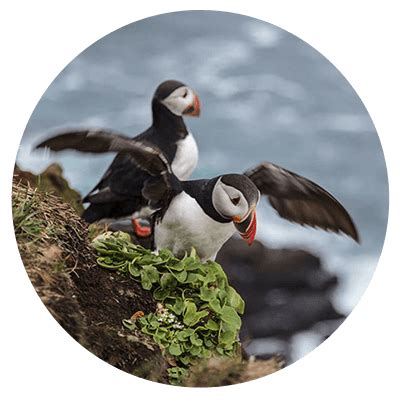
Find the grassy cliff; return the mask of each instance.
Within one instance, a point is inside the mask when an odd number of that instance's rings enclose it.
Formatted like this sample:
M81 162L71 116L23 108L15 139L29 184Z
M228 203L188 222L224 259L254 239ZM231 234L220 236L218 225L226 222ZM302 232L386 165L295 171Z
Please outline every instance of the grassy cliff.
M130 318L138 309L146 315L157 312L157 302L150 292L128 275L102 269L97 266L95 254L88 235L88 226L79 217L80 198L74 194L71 203L61 192L72 191L66 181L53 176L52 181L62 182L67 184L52 186L50 191L41 184L37 185L38 179L33 175L26 179L28 173L19 171L13 181L13 212L16 238L23 262L34 287L53 317L81 344L100 358L123 371L148 379L163 383L169 383L167 369L174 365L174 360L163 352L150 335L146 335L139 329L128 329L122 325L122 321ZM242 382L264 376L281 368L283 362L278 358L272 358L266 361L246 360L242 356L231 358L217 358L205 359L191 367L189 375L181 384L189 386L218 386ZM62 178L61 170L52 166L52 172L56 172Z

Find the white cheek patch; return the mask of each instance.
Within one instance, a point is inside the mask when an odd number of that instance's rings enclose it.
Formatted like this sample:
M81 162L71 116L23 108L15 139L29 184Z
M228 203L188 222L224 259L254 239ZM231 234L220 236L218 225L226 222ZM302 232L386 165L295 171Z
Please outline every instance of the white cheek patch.
M249 206L247 201L241 192L235 188L231 186L227 185L222 182L220 178L217 182L214 188L212 195L212 202L215 209L221 216L226 217L241 216L245 216L249 210ZM239 202L235 206L232 202L231 199L237 198L236 197L240 198Z
M160 102L164 105L174 114L178 116L182 116L185 110L189 108L194 102L194 94L190 88L184 86L176 89L167 97ZM187 95L184 97L185 93Z

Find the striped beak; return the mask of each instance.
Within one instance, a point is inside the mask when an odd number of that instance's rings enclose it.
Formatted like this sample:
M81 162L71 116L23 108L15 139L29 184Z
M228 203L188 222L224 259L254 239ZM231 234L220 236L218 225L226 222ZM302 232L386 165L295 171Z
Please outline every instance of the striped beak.
M193 116L197 117L200 116L201 107L199 98L197 94L194 94L194 98L193 102L183 113L183 115L189 116Z
M246 242L249 246L252 244L255 238L257 227L256 215L256 211L255 206L250 209L249 215L240 221L238 217L234 217L233 219L235 227L241 236Z

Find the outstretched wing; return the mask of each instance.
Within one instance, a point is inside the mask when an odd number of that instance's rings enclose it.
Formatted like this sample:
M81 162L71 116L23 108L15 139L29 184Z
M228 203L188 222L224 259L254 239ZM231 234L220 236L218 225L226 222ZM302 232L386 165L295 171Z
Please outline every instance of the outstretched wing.
M305 178L269 162L264 162L256 167L248 170L245 173L255 184L263 195L266 195L271 205L278 213L283 218L302 225L306 225L338 233L342 232L359 242L359 236L355 225L347 211L331 194L315 183Z
M105 153L112 152L123 153L129 156L139 168L147 172L153 176L158 176L167 173L171 173L171 168L167 159L158 148L117 133L101 130L84 130L80 131L73 131L60 134L52 137L38 144L35 148L48 148L53 151L60 151L70 149L90 153Z

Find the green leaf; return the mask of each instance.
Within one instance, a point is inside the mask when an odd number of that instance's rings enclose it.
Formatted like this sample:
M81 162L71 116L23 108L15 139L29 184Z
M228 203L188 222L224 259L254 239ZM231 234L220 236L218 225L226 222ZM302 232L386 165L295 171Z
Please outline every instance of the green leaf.
M211 289L207 287L204 286L200 288L200 299L206 302L208 302L215 298L216 296L216 291L215 289Z
M166 261L167 261L174 257L172 253L169 249L162 249L158 252L158 256L162 259Z
M181 261L177 262L179 263L173 264L168 265L167 269L175 271L182 271L184 268L184 263Z
M116 263L113 263L113 260L109 257L99 257L98 259L97 257L97 262L101 267L112 270L116 270L120 268L120 265Z
M183 332L186 338L191 336L194 332L194 329L190 328L186 328L181 332Z
M201 318L202 318L208 315L208 312L205 310L197 312L197 308L195 304L192 302L186 302L186 307L183 321L185 325L189 326L193 326L199 322Z
M141 269L137 266L135 265L135 261L130 261L128 265L128 270L131 275L135 277L139 277Z
M192 246L191 251L189 257L193 258L197 258L197 253L195 248L193 247Z
M202 278L203 278L201 274L189 272L187 277L186 279L186 283L193 283L202 282Z
M227 304L234 308L238 313L243 314L245 305L244 301L242 298L233 287L229 286L227 288Z
M222 308L221 313L221 320L228 324L230 326L234 329L239 330L241 326L241 319L238 314L236 310L233 307L224 305Z
M150 313L147 317L148 322L151 327L155 329L159 327L160 326L160 322L158 321L158 317L154 314Z
M143 270L145 271L147 275L149 280L153 283L155 283L159 281L159 273L157 269L153 266L149 265L145 265L144 267L143 265Z
M234 330L229 330L225 331L221 331L218 336L219 342L220 345L229 346L233 344L237 339L237 332Z
M216 277L221 278L225 278L226 280L226 275L224 271L221 266L217 263L212 261L207 261L206 265L205 265L208 271L211 271L215 273Z
M228 296L227 294L227 290L226 292L225 288L223 288L219 290L218 294L218 298L219 298L222 305L224 305L226 302Z
M153 295L154 299L159 301L163 301L169 296L170 292L170 290L168 289L164 289L160 287L158 287L153 293Z
M211 351L209 349L203 348L202 347L202 351L201 356L204 358L210 358L212 355Z
M185 325L191 326L195 324L192 323L195 318L195 315L197 311L197 307L196 307L195 303L191 302L185 302L185 307L184 320L183 320Z
M220 327L218 323L211 319L209 319L206 324L205 326L208 330L217 331L221 328Z
M214 272L213 271L209 271L203 279L203 281L204 285L209 285L207 284L212 283L216 281L216 276Z
M182 332L184 331L179 331L178 333L177 331L176 338L181 342L186 342L187 338L187 336Z
M156 255L153 255L152 262L151 260L151 265L156 266L154 265L159 265L166 262L164 261L166 260L164 260L160 257Z
M147 254L140 258L140 264L144 266L145 265L151 265L153 262L153 258L155 257L151 254Z
M218 314L220 314L222 310L219 299L215 298L209 302L209 304L210 308L215 312Z
M190 342L195 346L200 346L204 343L203 342L196 333L195 333L190 336Z
M143 270L142 270L140 274L141 276L141 284L144 290L150 290L152 287L152 283L147 273Z
M177 282L173 275L169 272L168 272L161 274L160 282L160 286L163 288L171 287L175 287Z
M141 326L147 326L149 323L146 317L146 316L139 318L138 320Z
M198 259L191 257L184 259L184 267L186 271L195 271L200 269L201 268L201 264L200 264Z
M131 238L129 234L129 233L124 232L120 231L116 231L118 232L115 232L114 236L118 239L122 241L129 242L131 242Z
M169 347L168 348L169 353L173 356L178 356L182 354L182 349L180 344L178 343L171 343Z
M191 363L192 359L192 357L188 356L182 356L178 359L185 365L189 365Z
M156 329L160 326L160 322L156 320L152 320L148 322L150 322L150 328L152 329Z
M142 332L149 335L152 335L153 333L149 326L143 326L141 329Z
M185 282L186 279L188 274L187 271L184 270L178 273L174 274L175 278L181 283Z
M177 297L172 304L167 304L167 307L171 310L177 315L181 315L183 312L185 308L185 305L183 299L179 297Z
M202 348L197 346L192 346L190 350L190 354L193 356L198 356L202 352Z
M123 319L122 322L123 326L128 329L131 330L135 330L137 328L135 322L130 319Z

